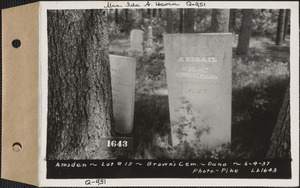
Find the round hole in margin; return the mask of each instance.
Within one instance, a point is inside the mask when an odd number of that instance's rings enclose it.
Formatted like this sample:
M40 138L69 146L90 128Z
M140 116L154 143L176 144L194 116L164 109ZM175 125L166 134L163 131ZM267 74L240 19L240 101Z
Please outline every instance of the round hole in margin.
M18 39L14 39L12 42L12 46L15 48L19 48L21 45L21 41Z
M13 151L17 152L21 151L22 147L21 143L17 142L16 142L14 143L13 143L12 147Z

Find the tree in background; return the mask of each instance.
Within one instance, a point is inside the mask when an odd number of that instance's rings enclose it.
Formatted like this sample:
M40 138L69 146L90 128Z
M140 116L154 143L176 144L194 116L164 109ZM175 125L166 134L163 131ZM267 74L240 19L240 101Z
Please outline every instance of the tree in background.
M147 9L147 17L151 18L151 9Z
M283 41L285 41L286 37L287 33L288 35L288 30L290 18L290 9L286 9L285 20L284 28L284 32Z
M276 45L281 46L283 44L284 34L285 18L285 11L286 13L285 9L280 9L278 17L277 31L276 40Z
M152 12L152 17L156 17L156 15L157 9L153 9Z
M183 33L184 25L184 9L179 9L179 33Z
M130 10L126 9L124 10L125 12L125 21L127 24L128 20L128 13L129 15L128 11Z
M119 18L118 9L115 9L115 13L114 11L115 17L115 23L118 24L119 24Z
M253 15L254 12L253 9L243 9L242 12L243 17L242 18L241 29L240 27L239 38L236 53L238 55L244 55L248 53L250 40L251 36L251 31L252 27L251 27Z
M193 9L185 9L184 24L184 33L193 33L194 31L195 15L195 10Z
M108 40L106 11L99 9L93 10L49 10L48 13L48 81L47 148L47 160L54 160L85 159L102 159L109 158L109 153L100 150L100 142L101 138L111 136L113 133L112 93L111 86L110 67L108 53Z
M166 17L167 27L166 29L167 33L174 33L173 24L173 16L172 9L167 9L166 12Z
M269 147L266 158L271 159L290 159L291 157L290 151L291 147L290 138L290 94L289 87L287 87L283 103L280 111L278 117L276 125L274 126Z
M212 11L211 22L211 26L210 31L213 32L228 32L229 26L229 9L213 9Z
M234 34L235 34L235 30L236 22L235 23L236 17L236 11L237 13L236 9L230 9L229 24L229 32L233 33Z

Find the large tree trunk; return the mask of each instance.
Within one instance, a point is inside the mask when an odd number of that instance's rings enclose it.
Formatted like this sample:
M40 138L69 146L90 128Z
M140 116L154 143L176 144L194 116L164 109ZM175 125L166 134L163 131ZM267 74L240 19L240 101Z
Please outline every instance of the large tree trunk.
M243 9L242 12L243 15L242 20L241 28L240 30L238 44L236 52L237 55L244 55L248 53L250 40L251 36L252 25L252 21L253 13L254 13L253 9Z
M286 92L282 106L280 111L279 114L276 125L274 126L269 147L266 158L271 159L289 159L291 158L290 151L291 147L290 138L290 95L289 86L286 91Z
M283 43L284 33L285 17L285 9L281 9L279 10L278 21L277 30L276 41L276 45L277 45L281 46Z
M235 33L235 27L236 23L235 25L236 15L236 9L230 9L230 14L229 18L230 16L229 21L229 32L233 33L234 35Z
M185 15L184 19L185 19L184 29L184 33L192 33L194 32L194 28L195 14L195 10L193 9L185 9Z
M180 14L179 21L179 33L183 33L184 23L184 11L183 13L184 9L180 8L182 9L179 9L179 16Z
M173 16L172 9L167 9L166 11L166 15L167 29L167 33L173 33Z
M112 136L113 119L111 81L108 48L107 18L105 10L97 10L49 10L48 13L48 109L47 130L47 159L57 159L61 160L76 159L98 159L109 158L108 153L100 150L100 138Z
M229 26L229 9L213 9L212 12L211 25L211 29L210 27L211 32L228 32Z
M286 37L287 33L288 35L288 30L290 18L290 9L286 9L285 20L284 28L284 32L283 41L285 41Z

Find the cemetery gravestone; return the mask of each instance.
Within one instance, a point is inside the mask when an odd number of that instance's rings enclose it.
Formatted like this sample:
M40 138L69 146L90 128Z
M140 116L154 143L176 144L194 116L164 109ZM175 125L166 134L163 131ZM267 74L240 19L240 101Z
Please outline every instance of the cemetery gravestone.
M133 126L134 110L134 103L135 83L136 65L136 61L134 58L112 55L110 55L111 82L112 88L113 107L113 111L115 123L115 131L122 134L131 134Z
M149 26L148 29L147 41L146 50L144 50L148 53L146 54L150 54L153 53L153 31L151 26Z
M151 26L149 26L148 29L147 43L147 47L152 48L153 48L153 30Z
M144 33L142 30L134 29L130 32L130 48L129 53L132 55L136 54L143 53L143 39L144 41L143 37Z
M195 148L213 148L231 141L231 100L232 64L231 60L232 54L232 34L223 33L221 34L168 34L164 35L165 54L166 60L167 79L169 99L169 104L173 146L177 146L181 144L187 144L191 147Z

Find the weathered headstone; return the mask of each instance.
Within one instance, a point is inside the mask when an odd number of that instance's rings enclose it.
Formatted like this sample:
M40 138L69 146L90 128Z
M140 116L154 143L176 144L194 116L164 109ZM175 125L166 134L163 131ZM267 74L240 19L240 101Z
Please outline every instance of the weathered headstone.
M232 64L231 60L232 54L232 34L222 33L224 34L168 34L164 35L164 39L166 62L167 78L172 136L172 141L174 147L184 143L192 147L201 148L212 148L231 141L231 100Z
M134 29L130 32L130 45L129 54L131 55L143 53L143 52L144 32L142 30Z
M149 54L153 53L153 31L151 26L148 27L147 41L146 50L147 54Z
M148 29L147 43L147 47L148 47L152 48L153 46L153 30L151 26L149 26Z
M133 126L134 108L134 103L135 83L136 65L136 61L134 58L112 55L110 55L111 82L112 87L113 107L113 111L115 123L115 131L122 134L131 134Z

